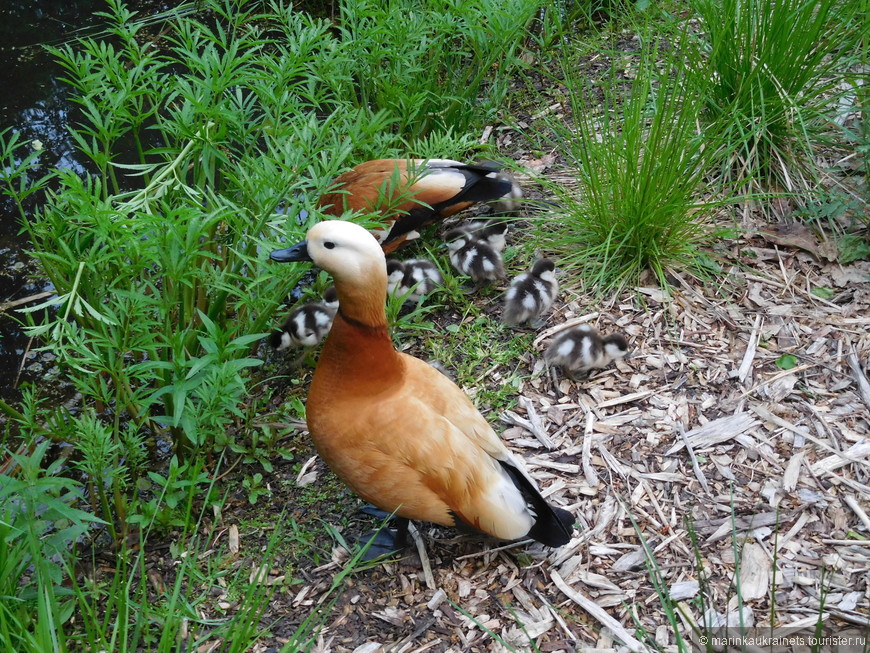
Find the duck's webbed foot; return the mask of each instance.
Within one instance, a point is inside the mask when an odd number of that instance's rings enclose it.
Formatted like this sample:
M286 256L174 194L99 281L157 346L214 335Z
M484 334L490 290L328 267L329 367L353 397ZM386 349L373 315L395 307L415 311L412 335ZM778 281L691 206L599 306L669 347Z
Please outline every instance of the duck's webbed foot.
M394 526L385 525L379 529L365 532L357 541L360 546L369 545L361 559L367 562L403 551L408 545L408 535L409 519L397 517L372 505L367 505L360 509L365 514L373 516Z

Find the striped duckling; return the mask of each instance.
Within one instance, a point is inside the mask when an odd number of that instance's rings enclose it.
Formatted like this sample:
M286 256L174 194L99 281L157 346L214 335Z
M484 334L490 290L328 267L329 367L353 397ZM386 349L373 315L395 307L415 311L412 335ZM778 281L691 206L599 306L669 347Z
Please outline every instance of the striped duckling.
M454 268L462 275L470 277L475 285L469 292L474 292L487 283L501 279L505 277L501 252L487 240L478 238L476 233L469 233L463 228L458 228L450 231L444 236L447 241L449 259Z
M518 275L511 282L508 290L505 295L505 302L502 318L505 323L516 326L529 321L531 327L541 326L541 315L551 307L558 293L559 286L555 276L555 264L549 259L543 258L535 262L530 271Z
M423 259L412 259L401 261L394 259L387 259L388 294L405 298L405 302L419 302L422 296L429 294L436 288L443 284L443 277L439 269L433 262Z
M508 229L508 223L504 221L474 221L469 223L456 227L449 233L456 232L460 232L468 234L480 241L484 241L498 252L503 252L506 246L506 236Z
M596 368L603 368L609 365L612 361L626 357L629 352L628 344L624 336L618 333L602 336L592 327L584 324L567 329L555 337L543 355L545 359L550 365L562 367L572 378L576 372L588 372Z
M276 350L280 351L293 347L313 347L319 344L330 330L338 307L338 299L334 286L330 286L324 293L322 301L306 303L293 309L280 327L273 331L270 337L270 343Z

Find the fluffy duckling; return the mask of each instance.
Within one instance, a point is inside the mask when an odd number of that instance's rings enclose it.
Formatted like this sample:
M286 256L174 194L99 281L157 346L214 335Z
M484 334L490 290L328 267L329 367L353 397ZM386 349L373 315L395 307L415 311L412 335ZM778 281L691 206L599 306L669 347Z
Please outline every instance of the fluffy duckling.
M429 294L436 288L443 285L443 277L439 269L433 262L423 259L412 259L401 261L394 259L387 259L386 263L387 267L388 281L387 292L392 295L404 297L406 302L418 302L422 296Z
M506 236L508 229L508 223L503 221L493 222L476 221L456 227L447 234L461 233L465 233L470 235L480 241L486 242L488 244L499 253L503 252L506 246Z
M555 265L551 260L544 258L535 262L530 271L518 275L511 281L510 286L505 295L505 302L502 318L505 323L516 326L528 321L532 327L539 326L541 322L540 316L551 307L557 295L559 286L555 276Z
M336 312L338 308L338 298L334 287L330 286L324 293L322 302L310 302L297 307L290 312L281 326L272 332L270 339L270 343L276 350L280 351L293 347L313 347L320 343L330 329Z
M475 285L469 292L475 292L484 284L504 278L505 275L501 253L487 241L480 239L460 228L449 231L446 236L449 260L453 266L460 274L470 277Z
M572 375L577 372L588 372L596 368L604 368L614 360L624 358L629 352L628 343L622 334L610 334L602 337L594 328L586 324L570 328L557 335L545 351L544 358L550 365L559 366Z
M489 203L493 214L500 215L505 215L512 214L519 210L523 203L524 194L522 188L511 174L502 171L497 173L498 177L511 183L511 190L499 199ZM499 164L491 162L486 162L490 165L499 166Z
M355 223L337 220L318 223L308 231L307 240L287 249L272 251L271 258L278 262L311 261L333 275L340 305L315 370L306 405L307 426L319 454L344 482L363 499L403 520L423 520L447 526L461 526L507 540L530 537L548 546L561 546L569 541L574 518L568 511L548 504L518 458L505 445L463 391L447 377L423 361L396 350L390 338L385 313L387 274L384 253L373 235ZM384 528L369 549L369 555L393 551L399 543L395 533Z
M339 217L347 210L383 213L384 230L376 234L385 252L390 253L417 237L421 228L470 207L474 203L521 197L523 192L513 179L501 172L499 164L491 162L469 164L447 159L379 159L362 163L334 179L330 191L320 197L317 206L328 215Z

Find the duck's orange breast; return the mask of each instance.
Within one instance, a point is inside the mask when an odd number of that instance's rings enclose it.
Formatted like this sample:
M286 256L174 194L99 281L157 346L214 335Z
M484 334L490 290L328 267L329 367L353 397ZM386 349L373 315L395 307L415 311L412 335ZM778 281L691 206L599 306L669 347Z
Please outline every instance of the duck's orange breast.
M510 539L525 535L531 525L527 519L507 519L492 490L504 482L498 463L472 435L467 435L453 421L482 419L463 393L445 377L422 361L394 351L385 330L381 333L349 322L339 314L322 353L310 390L307 411L309 431L321 457L338 476L363 499L383 509L414 520L423 520L450 526L458 520L487 533Z

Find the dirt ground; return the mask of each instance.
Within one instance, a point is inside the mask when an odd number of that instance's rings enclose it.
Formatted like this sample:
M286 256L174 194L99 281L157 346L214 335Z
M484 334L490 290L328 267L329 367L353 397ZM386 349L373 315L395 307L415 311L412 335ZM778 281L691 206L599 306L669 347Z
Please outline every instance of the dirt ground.
M571 292L563 293L522 364L527 372L516 410L499 416L504 438L523 457L548 499L577 515L576 535L567 546L553 550L531 542L490 542L420 523L417 551L349 577L336 605L328 611L315 651L504 651L647 650L653 640L661 650L676 650L677 636L669 622L659 593L669 594L682 638L691 639L693 624L770 624L812 625L821 617L831 632L868 632L870 560L870 384L861 368L870 358L870 261L838 264L835 249L797 222L766 223L748 208L721 216L734 235L715 244L724 273L707 282L673 272L669 299L659 287L637 287L605 302ZM580 383L564 379L553 386L540 355L550 338L564 327L583 322L628 336L634 355ZM324 604L333 579L349 555L336 545L317 563L296 566L298 584L279 585L262 622L275 625L255 651L277 651L304 617ZM292 506L305 487L338 482L309 449L296 453L308 466L281 465L268 480L273 493L266 506ZM372 527L371 518L341 518L316 501L289 511L294 519L332 521L350 538ZM240 535L251 551L266 535L254 528ZM227 506L223 519L233 521L248 511L239 500L237 513ZM548 162L528 161L546 173ZM640 642L637 629L644 629L650 641ZM523 238L521 227L508 238Z

